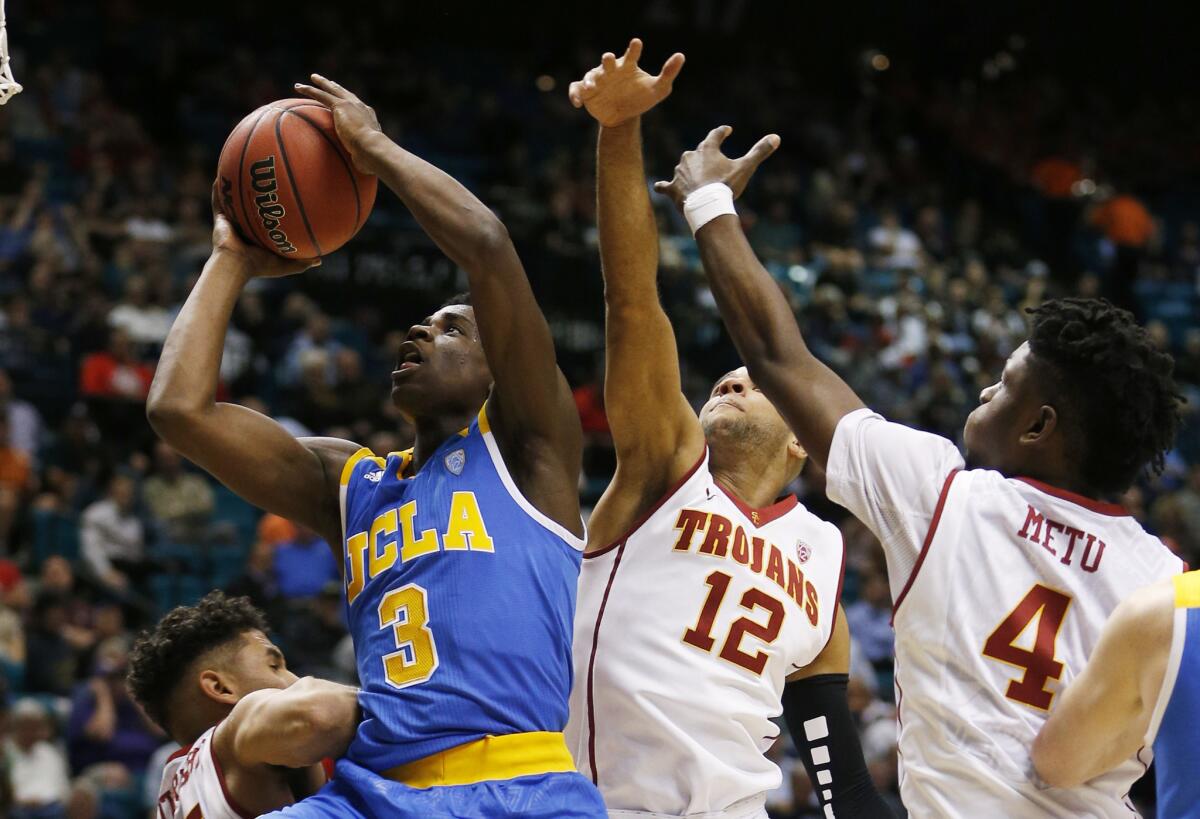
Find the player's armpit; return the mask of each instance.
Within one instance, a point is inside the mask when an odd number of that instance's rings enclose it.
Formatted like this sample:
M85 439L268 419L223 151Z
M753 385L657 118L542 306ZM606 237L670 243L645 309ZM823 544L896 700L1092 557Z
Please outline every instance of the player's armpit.
M795 745L822 806L831 805L835 815L855 817L859 819L892 819L894 814L876 789L865 762L856 726L847 701L848 674L820 674L788 682L783 695L784 714Z
M242 698L219 728L214 738L214 748L227 768L250 769L263 764L295 768L317 764L327 757L337 758L344 754L355 734L360 718L356 688L313 678L302 678L287 689L267 689L253 692Z

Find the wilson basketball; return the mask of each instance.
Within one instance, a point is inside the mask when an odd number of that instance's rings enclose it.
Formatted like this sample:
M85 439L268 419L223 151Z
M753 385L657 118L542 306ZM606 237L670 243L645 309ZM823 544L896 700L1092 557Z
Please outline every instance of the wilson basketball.
M231 220L243 238L284 257L306 259L327 255L348 242L361 228L374 205L378 177L359 173L336 135L331 111L310 99L294 98L266 104L243 119L227 138L218 163L219 196L222 212Z

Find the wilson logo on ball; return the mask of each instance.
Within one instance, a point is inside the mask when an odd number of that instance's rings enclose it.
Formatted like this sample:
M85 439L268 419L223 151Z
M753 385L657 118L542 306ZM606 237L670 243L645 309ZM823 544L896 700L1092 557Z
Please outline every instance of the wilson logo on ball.
M281 221L286 214L286 210L278 200L275 167L275 155L270 155L265 158L252 163L250 167L250 177L260 220L267 235L280 253L293 253L297 250L290 242L285 232L280 229Z

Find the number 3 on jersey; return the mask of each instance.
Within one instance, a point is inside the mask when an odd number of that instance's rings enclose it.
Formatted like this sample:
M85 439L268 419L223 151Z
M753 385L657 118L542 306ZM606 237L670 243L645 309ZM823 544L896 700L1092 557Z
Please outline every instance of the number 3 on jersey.
M1059 679L1065 666L1056 659L1056 640L1072 600L1069 596L1037 583L988 637L983 650L984 656L1019 668L1023 668L1025 672L1020 680L1010 680L1005 697L1041 710L1048 710L1055 693L1046 688L1048 681ZM1014 644L1036 618L1037 626L1032 649L1023 648Z
M438 655L432 633L428 627L427 597L425 589L415 584L410 584L388 592L380 601L378 609L380 629L392 627L397 650L382 657L388 683L395 688L403 688L429 680L438 665Z

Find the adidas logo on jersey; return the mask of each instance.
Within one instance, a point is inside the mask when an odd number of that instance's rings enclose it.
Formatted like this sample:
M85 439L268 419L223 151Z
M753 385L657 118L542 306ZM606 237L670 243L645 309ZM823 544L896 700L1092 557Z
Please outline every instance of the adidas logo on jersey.
M382 478L384 474L384 470L378 470L364 474L364 479L373 482L379 482Z

